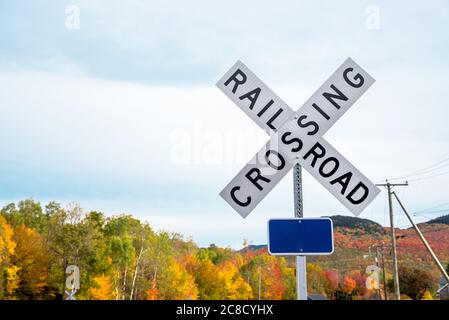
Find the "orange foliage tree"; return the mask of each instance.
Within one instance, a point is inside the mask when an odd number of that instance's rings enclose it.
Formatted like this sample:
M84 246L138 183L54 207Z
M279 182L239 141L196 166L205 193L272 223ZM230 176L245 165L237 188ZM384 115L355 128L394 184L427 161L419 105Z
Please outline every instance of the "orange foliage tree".
M342 288L343 292L348 293L346 294L351 294L356 287L356 282L353 278L349 276L345 276L342 284Z

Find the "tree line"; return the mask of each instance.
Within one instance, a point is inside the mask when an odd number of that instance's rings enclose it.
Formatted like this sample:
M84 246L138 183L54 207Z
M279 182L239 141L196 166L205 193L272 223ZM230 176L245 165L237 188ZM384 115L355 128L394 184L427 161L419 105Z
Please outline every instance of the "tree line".
M77 299L139 300L172 299L296 299L294 261L283 257L275 257L268 254L265 249L236 251L230 248L221 248L213 244L206 248L201 248L191 240L177 233L154 230L149 223L140 221L131 215L106 216L102 212L93 211L85 212L77 203L62 207L60 203L50 202L44 206L30 198L19 202L6 205L0 210L0 299L65 299L65 271L68 265L77 265L80 271L80 288L75 295ZM321 294L328 298L374 298L378 292L365 288L366 276L359 269L341 275L329 270L323 270L318 264L308 263L308 292Z

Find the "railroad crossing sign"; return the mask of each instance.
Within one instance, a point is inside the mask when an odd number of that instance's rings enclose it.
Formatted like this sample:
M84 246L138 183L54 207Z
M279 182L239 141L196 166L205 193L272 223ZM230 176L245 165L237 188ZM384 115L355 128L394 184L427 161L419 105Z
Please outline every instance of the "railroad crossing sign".
M331 218L291 218L289 219L272 219L268 221L268 252L273 255L325 255L332 254L334 250L333 231L333 224Z
M327 131L357 100L375 81L372 77L349 57L305 103L296 113L241 62L237 61L234 65L217 83L217 87L263 129L270 134L271 138L261 149L221 192L220 196L234 208L244 219L289 171L298 162L350 211L357 216L381 191L325 140L323 136Z

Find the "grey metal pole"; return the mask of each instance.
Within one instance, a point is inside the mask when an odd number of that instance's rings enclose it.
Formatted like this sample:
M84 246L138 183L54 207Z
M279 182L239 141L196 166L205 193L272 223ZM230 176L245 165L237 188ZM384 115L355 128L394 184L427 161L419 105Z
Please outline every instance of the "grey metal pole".
M294 203L294 207L295 217L303 218L303 205L302 182L302 169L299 164L295 164L293 171ZM296 256L296 268L297 296L297 300L307 300L307 289L306 256Z
M438 268L439 268L443 275L449 283L449 277L446 271L433 251L422 233L411 217L408 212L405 208L402 203L399 199L395 192L392 193L395 197L397 201L406 215L419 236L421 240L430 254Z

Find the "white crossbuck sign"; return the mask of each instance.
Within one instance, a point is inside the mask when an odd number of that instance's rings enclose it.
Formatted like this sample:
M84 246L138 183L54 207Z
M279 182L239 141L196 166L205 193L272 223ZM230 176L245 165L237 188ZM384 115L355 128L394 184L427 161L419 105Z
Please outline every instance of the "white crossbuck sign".
M297 162L301 165L344 205L350 211L357 216L381 191L325 140L323 136L330 128L356 101L375 81L372 77L349 57L331 76L305 103L296 113L239 60L218 82L217 86L239 107L272 137L226 187L219 193L244 219Z

